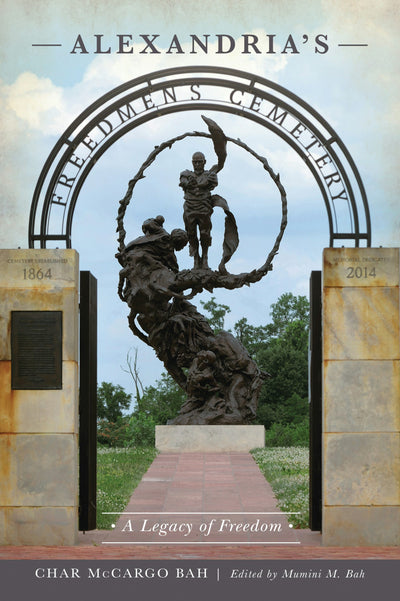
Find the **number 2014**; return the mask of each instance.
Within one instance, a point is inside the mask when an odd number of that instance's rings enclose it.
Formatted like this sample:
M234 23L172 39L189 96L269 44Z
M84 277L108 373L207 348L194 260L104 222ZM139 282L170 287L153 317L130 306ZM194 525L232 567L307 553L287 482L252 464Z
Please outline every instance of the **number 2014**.
M357 266L359 267L348 267L347 269L347 273L346 277L349 278L356 278L358 279L372 277L376 277L376 271L375 267L371 268Z

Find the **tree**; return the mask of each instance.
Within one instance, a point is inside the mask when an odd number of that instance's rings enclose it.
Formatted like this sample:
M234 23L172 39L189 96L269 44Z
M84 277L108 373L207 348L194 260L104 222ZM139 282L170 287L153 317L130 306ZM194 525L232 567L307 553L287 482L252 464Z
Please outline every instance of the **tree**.
M161 378L157 380L155 386L146 387L140 401L140 406L136 407L129 420L129 432L133 446L145 446L154 445L155 431L155 426L165 424L177 415L182 405L185 398L185 393L169 374L162 373Z
M242 318L234 324L234 332L236 337L243 345L247 350L252 358L257 361L257 356L260 350L265 347L269 339L268 330L268 326L254 326L248 323L247 318Z
M136 406L140 409L141 398L144 392L144 388L141 380L139 375L139 371L137 363L138 357L138 350L137 348L133 349L135 350L133 360L131 354L131 348L128 352L126 358L126 367L121 365L121 369L126 373L130 374L134 382L135 388L135 398Z
M147 416L151 416L157 425L161 425L166 424L168 420L172 419L177 415L186 396L186 394L174 380L170 375L163 372L159 380L156 381L155 386L146 387L141 399L140 410L138 407L133 413L134 415L140 413Z
M261 391L257 416L258 421L268 428L274 423L288 424L301 422L308 414L308 342L309 320L309 302L305 296L295 296L291 293L284 293L271 307L272 322L265 327L265 343L259 345L256 355L256 359L260 368L268 372L272 376L266 382Z
M102 382L100 386L97 389L97 413L98 419L104 419L110 422L116 423L118 419L123 416L123 411L129 409L132 399L132 395L127 393L120 385L115 385L108 382Z
M303 421L308 413L308 341L309 319L309 302L305 296L295 296L291 293L283 293L271 307L271 313L272 321L264 326L254 326L249 324L246 318L240 319L234 326L235 335L239 339L262 370L268 372L271 376L264 384L260 394L257 416L257 421L269 428L274 423L288 424Z
M287 327L294 322L301 322L305 328L308 328L309 314L309 302L306 296L295 296L290 292L282 294L278 299L277 302L272 304L270 314L272 318L272 323L267 326L269 335L278 337L283 335Z
M223 304L217 303L215 297L212 297L208 302L200 301L200 302L205 311L209 313L207 319L209 323L215 334L217 334L224 329L224 322L226 314L230 312L231 310L229 306Z
M308 404L308 355L307 346L302 349L294 348L288 340L282 339L275 339L264 349L259 353L258 360L259 367L267 372L272 376L266 382L261 391L257 416L259 421L268 428L273 422L290 423L296 420L296 415L302 417L306 415ZM296 409L292 407L295 403Z

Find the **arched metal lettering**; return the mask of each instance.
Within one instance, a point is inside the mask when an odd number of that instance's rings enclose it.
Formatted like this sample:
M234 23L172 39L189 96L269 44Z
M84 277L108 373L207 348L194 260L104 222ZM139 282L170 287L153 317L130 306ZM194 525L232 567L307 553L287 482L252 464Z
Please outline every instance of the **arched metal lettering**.
M239 115L269 129L285 141L300 155L318 183L328 216L329 232L329 246L351 242L356 246L371 246L371 228L368 202L362 181L353 159L338 135L317 112L300 98L277 84L261 77L237 70L214 67L184 67L155 72L132 80L116 88L100 98L81 113L66 130L52 150L41 172L33 195L29 224L29 247L45 247L49 241L56 241L70 249L73 215L80 191L91 169L107 149L128 132L152 119L178 112L194 110L199 111L212 110Z

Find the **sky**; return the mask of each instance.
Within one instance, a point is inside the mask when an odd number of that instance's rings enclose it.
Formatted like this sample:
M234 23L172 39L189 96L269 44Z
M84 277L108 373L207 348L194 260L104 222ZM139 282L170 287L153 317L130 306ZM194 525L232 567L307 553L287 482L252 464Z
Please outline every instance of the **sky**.
M42 166L55 143L72 121L97 98L128 80L163 68L205 64L239 69L259 75L285 87L316 109L338 133L354 159L365 185L371 214L373 246L400 246L399 233L400 216L398 163L399 105L399 4L392 0L281 0L212 1L172 0L146 3L136 0L111 2L83 0L0 0L0 103L1 107L0 194L0 248L28 248L28 220L33 191ZM198 111L190 111L156 119L124 136L105 153L87 179L79 197L72 229L72 246L79 252L81 269L92 271L99 283L98 380L121 384L129 393L134 391L132 379L123 369L128 351L138 348L138 369L144 386L152 385L164 369L152 350L133 336L127 325L127 308L117 296L119 266L114 256L117 249L115 226L119 200L124 196L129 181L155 145L185 131L206 130ZM242 316L255 326L269 322L270 307L284 291L308 296L310 270L321 270L322 249L330 244L327 215L317 183L296 153L276 135L253 123L225 113L210 114L230 137L239 138L267 158L275 172L279 172L288 197L289 221L273 271L258 284L233 291L217 290L214 295L218 301L232 307L225 326L230 329ZM233 273L250 270L263 264L279 229L279 198L259 166L249 156L229 146L227 162L219 177L218 193L226 198L238 221L240 246L228 266ZM211 167L215 159L210 141L188 139L161 155L135 191L135 198L127 212L125 224L128 240L141 235L142 220L162 213L166 218L166 229L182 227L182 193L178 185L180 171L190 167L190 157L195 150L203 150ZM223 218L215 212L213 218L213 242L210 265L215 268L219 261ZM196 55L190 53L190 34L210 36L209 54ZM218 33L233 37L237 45L232 53L216 54ZM243 33L258 36L262 52L243 54ZM133 54L117 54L117 34L132 35ZM141 35L157 36L158 54L141 53L145 45ZM315 52L315 38L322 35L330 47L327 53ZM177 254L180 268L191 267L187 248ZM179 39L184 53L166 52L174 35ZM96 36L102 35L102 49L112 49L109 54L96 54ZM79 34L88 53L72 52ZM283 52L290 34L299 53ZM61 47L51 48L33 46L38 43L61 43ZM275 54L265 52L273 38ZM344 43L367 44L359 47L341 47ZM195 300L209 300L208 293Z

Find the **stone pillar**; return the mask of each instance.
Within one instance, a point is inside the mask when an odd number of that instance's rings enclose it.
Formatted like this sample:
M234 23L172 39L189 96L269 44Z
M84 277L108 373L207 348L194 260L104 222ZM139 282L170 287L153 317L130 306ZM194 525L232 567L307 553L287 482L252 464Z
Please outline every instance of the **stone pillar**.
M78 289L79 277L78 256L75 250L44 250L0 250L0 481L0 544L17 545L72 545L77 542L78 526ZM61 360L61 379L57 389L35 389L35 383L28 383L29 389L21 389L20 384L12 386L12 368L11 327L13 311L61 312L62 327Z
M332 248L324 250L323 289L323 521L322 527L323 544L342 546L400 545L400 363L399 310L399 248Z

